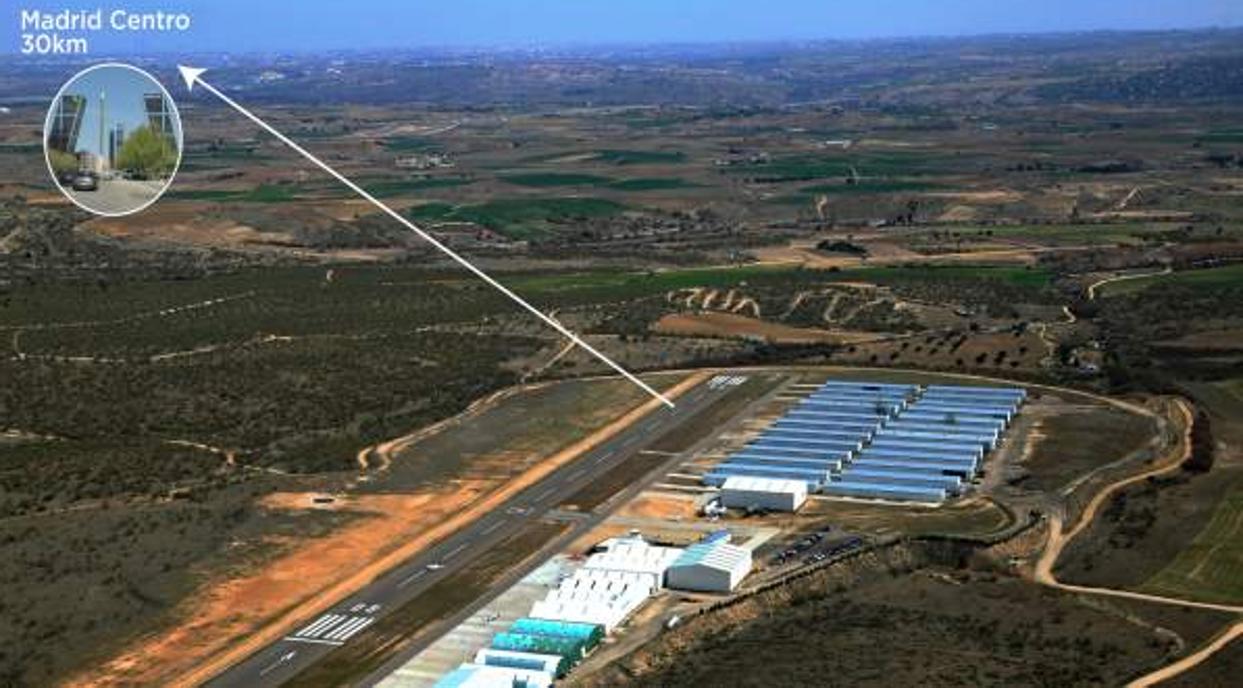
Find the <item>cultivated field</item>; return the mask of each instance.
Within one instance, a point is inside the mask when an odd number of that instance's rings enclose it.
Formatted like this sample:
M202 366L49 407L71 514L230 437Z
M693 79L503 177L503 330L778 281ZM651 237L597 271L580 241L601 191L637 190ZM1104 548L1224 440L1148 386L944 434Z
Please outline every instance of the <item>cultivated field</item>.
M1119 684L1193 649L1226 620L1202 610L1177 613L1039 588L1027 579L1054 516L1072 517L1104 485L1145 469L1169 428L1102 399L1165 411L1176 393L1196 407L1195 451L1185 468L1131 485L1112 496L1056 563L1066 583L1239 603L1243 468L1243 269L1243 152L1237 30L916 41L833 44L478 56L242 56L213 70L213 80L300 143L612 357L667 387L694 369L746 370L751 382L650 449L686 452L787 379L839 377L926 382L973 375L1038 386L1018 430L967 501L935 510L816 500L802 517L729 518L730 526L783 529L767 549L823 526L918 547L857 577L826 578L662 632L653 611L650 643L587 683L670 685L728 680L763 684L777 670L811 683ZM47 177L39 138L46 107L29 95L53 91L73 64L9 61L0 71L0 557L0 684L43 685L80 677L158 684L259 628L381 560L399 543L413 548L569 451L645 398L605 368L230 110L197 97L185 111L185 161L168 196L136 217L92 218L70 206ZM352 682L382 654L485 590L561 530L549 526L525 532L467 572L461 587L424 596L305 681ZM588 512L668 457L652 453L563 498L563 507ZM687 518L685 500L633 509L627 519ZM1032 519L1032 528L999 550L981 552L984 541ZM693 501L702 487L686 475L659 487ZM1211 663L1196 671L1210 683L1232 674Z
M1236 604L1243 602L1243 491L1236 487L1221 501L1209 522L1190 545L1181 551L1170 564L1140 586L1140 590L1161 595Z

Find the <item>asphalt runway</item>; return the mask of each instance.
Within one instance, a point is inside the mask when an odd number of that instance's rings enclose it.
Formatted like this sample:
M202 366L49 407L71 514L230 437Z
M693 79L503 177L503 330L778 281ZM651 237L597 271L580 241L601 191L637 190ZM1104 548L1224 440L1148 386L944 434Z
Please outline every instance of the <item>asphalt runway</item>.
M233 666L207 683L211 688L251 688L277 686L289 680L359 634L391 610L395 610L443 578L450 576L477 556L534 521L545 517L564 499L715 402L737 387L703 382L677 400L675 409L657 408L607 442L561 468L504 503L497 510L382 575L364 589L315 616L304 620L294 631ZM598 514L591 519L597 523L603 516Z

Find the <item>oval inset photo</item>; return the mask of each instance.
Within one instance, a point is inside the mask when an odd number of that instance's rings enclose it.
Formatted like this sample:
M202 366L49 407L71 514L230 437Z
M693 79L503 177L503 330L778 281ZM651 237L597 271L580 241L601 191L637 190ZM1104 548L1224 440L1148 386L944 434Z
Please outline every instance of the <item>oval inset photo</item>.
M122 63L106 63L92 66L78 73L61 88L52 103L44 126L44 150L49 171L61 191L79 207L98 215L119 216L137 212L157 200L171 183L181 161L182 135L180 116L169 93L156 79L143 70Z

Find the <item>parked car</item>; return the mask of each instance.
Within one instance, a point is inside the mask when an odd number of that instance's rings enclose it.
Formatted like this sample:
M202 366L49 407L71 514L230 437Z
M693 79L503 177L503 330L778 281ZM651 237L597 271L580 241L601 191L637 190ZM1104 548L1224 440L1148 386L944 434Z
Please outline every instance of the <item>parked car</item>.
M80 173L74 170L68 170L58 173L57 178L58 182L63 186L72 185L75 179Z
M96 191L99 187L99 183L98 176L91 172L82 172L75 176L72 182L72 188L76 191Z

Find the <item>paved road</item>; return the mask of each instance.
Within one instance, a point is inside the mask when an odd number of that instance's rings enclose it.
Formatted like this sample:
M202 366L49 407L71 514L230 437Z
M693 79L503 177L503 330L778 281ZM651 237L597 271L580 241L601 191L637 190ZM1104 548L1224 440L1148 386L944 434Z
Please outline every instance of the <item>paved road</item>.
M363 631L387 613L398 608L442 578L448 576L496 544L519 531L533 520L558 516L553 510L562 500L684 422L736 387L702 383L682 396L674 409L659 407L610 440L563 467L501 505L497 510L384 574L362 590L315 617L305 620L297 630L254 654L207 683L214 688L255 688L281 685Z
M161 181L141 181L117 179L118 180L100 180L98 189L94 191L75 191L70 186L65 187L66 192L77 202L87 208L100 213L114 214L131 212L143 206L159 194L165 183Z

